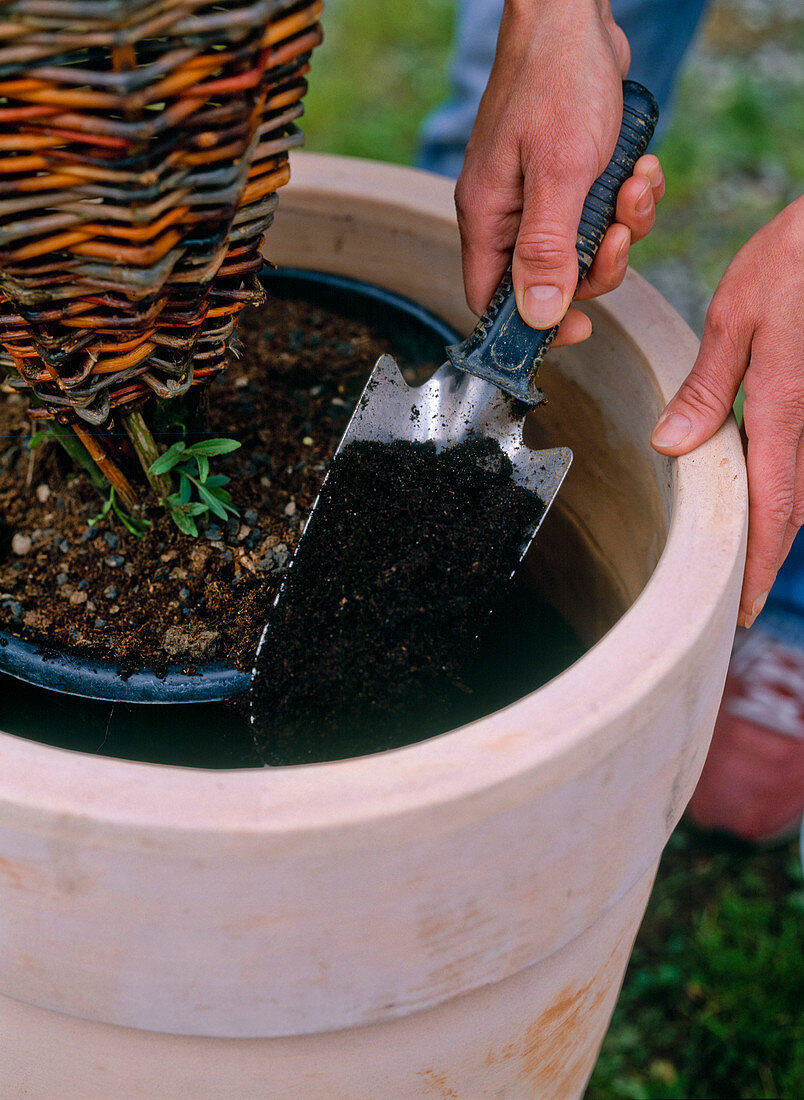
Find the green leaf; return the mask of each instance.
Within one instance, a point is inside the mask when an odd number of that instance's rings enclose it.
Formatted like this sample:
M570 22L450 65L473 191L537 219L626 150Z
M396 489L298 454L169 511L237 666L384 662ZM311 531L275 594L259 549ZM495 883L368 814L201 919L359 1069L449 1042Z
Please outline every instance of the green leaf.
M204 485L198 484L198 492L201 499L214 514L220 518L225 520L227 516L226 506L220 501L214 493L209 491Z
M35 450L43 443L52 437L52 434L48 431L41 431L33 434L29 439L28 446L31 451Z
M187 475L182 472L180 475L180 482L178 494L179 503L184 504L188 503L190 501L192 494L192 484Z
M186 455L195 457L200 455L205 456L212 456L230 453L237 449L241 446L240 442L232 439L218 438L198 442L186 449Z
M217 489L229 483L231 479L225 475L211 475L206 479L205 484L208 489Z
M175 524L183 533L194 537L198 537L198 529L193 518L182 509L171 509L171 516Z
M196 459L198 467L199 480L203 483L207 482L209 475L209 458L204 455L197 455Z
M185 444L182 440L174 444L155 461L150 467L148 473L154 475L158 475L166 473L179 463L183 457L183 452L187 449Z
M181 505L181 510L186 514L194 516L205 514L208 510L207 505L197 501Z

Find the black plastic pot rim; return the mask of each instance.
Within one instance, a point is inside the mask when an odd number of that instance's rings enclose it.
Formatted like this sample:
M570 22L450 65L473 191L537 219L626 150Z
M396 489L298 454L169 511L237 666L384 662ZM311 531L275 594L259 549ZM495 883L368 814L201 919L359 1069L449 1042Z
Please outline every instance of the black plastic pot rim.
M114 662L52 650L26 641L10 633L0 631L0 672L53 692L102 701L161 704L187 704L222 701L246 692L251 680L251 673L237 670L230 662L169 665L164 673L146 669L130 673ZM286 291L295 287L302 297L306 288L314 286L333 296L354 296L356 300L388 308L403 315L447 345L459 339L455 330L415 302L377 286L337 275L294 268L266 269L260 275L265 284L284 282Z

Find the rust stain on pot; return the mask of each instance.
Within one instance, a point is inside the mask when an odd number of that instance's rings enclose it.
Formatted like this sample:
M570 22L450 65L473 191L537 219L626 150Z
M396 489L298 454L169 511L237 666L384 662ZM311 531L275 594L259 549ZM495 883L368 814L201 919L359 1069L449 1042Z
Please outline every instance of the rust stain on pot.
M446 1074L429 1068L428 1070L420 1071L419 1075L423 1082L425 1093L438 1096L442 1100L459 1100L459 1094L448 1084Z
M589 1033L589 1018L595 1015L606 997L608 986L599 973L587 984L577 989L566 987L551 1005L526 1029L523 1046L521 1076L532 1084L537 1096L549 1086L560 1083L568 1094L573 1092L577 1077L583 1077L588 1069L591 1051L585 1047L578 1048L577 1035Z
M31 892L41 893L45 887L43 876L39 870L27 864L0 857L0 874L10 887Z

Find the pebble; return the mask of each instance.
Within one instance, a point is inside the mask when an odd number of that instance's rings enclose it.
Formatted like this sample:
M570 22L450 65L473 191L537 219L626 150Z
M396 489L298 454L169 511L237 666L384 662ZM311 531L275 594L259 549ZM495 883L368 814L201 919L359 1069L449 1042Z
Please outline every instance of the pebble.
M106 543L110 550L116 550L119 545L119 540L117 535L112 531L106 531L103 536Z
M110 585L104 590L103 594L104 598L108 600L115 600L118 595L118 587L114 585Z
M94 620L94 629L99 630L103 630L107 625L105 620L99 617Z
M32 541L29 536L19 533L15 533L12 538L11 543L11 548L13 553L19 556L27 554L31 549L32 545Z
M116 568L122 566L125 560L122 555L110 555L105 558L105 564L111 568Z
M237 534L237 538L239 542L245 541L251 532L251 527L243 523L239 528Z
M65 572L60 572L56 577L56 585L61 586L68 582L68 574Z
M36 493L37 500L41 503L46 503L50 496L51 492L50 488L47 484L43 483L37 486Z
M295 501L291 499L284 507L284 514L289 517L292 517L296 512L296 505Z
M205 531L205 537L211 542L220 541L223 533L221 528L215 524L209 524Z
M97 606L95 602L91 600L88 600L86 607L87 612L93 613L97 610Z
M79 581L78 586L79 590L85 590L89 588L89 582L85 577Z
M251 527L255 527L259 522L259 514L253 509L249 509L244 512L243 521Z
M91 527L87 527L83 532L81 537L81 541L85 543L89 541L96 533Z
M71 595L69 601L71 605L78 606L87 602L88 598L85 591L76 590Z

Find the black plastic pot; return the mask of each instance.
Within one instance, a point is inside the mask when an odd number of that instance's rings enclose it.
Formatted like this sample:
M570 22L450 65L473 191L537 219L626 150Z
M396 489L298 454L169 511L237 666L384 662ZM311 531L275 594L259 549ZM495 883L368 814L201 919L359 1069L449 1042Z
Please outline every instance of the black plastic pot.
M0 672L50 691L88 699L131 703L170 704L208 703L233 698L247 689L251 676L222 661L198 666L193 674L186 674L179 665L169 667L165 676L146 670L127 675L113 662L48 651L0 630ZM445 345L456 341L458 333L417 304L381 288L339 276L293 269L265 269L261 277L270 296L285 299L304 299L347 318L364 322L390 341L398 355L412 362L441 362Z

